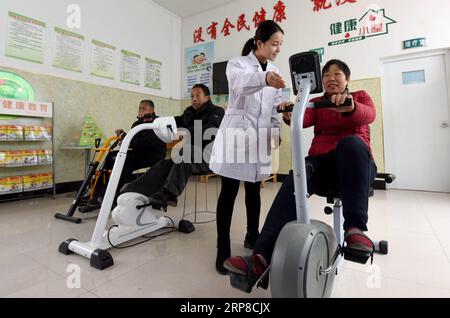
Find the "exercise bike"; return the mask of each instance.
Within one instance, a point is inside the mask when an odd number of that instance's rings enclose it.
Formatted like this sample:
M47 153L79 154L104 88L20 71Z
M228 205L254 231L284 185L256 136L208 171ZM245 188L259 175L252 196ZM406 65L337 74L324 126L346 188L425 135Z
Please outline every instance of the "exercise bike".
M91 267L102 270L114 265L113 256L106 250L112 247L116 247L126 242L165 228L172 228L184 233L192 233L195 229L191 222L184 220L176 222L162 214L167 211L167 205L152 204L147 197L137 193L123 193L117 200L117 207L111 212L112 205L131 140L140 131L152 129L161 140L168 142L173 141L177 133L176 123L174 117L161 117L156 119L151 123L139 125L133 128L124 138L115 162L97 220L91 240L87 242L80 242L75 239L69 239L62 242L58 248L59 252L65 255L76 253L89 259ZM110 213L115 224L107 228Z
M286 110L277 112L293 112L291 123L293 167L297 220L286 224L278 236L272 256L272 263L263 274L256 283L257 287L266 286L270 280L270 288L272 296L276 298L309 298L330 297L332 292L335 277L344 259L364 264L373 256L348 249L344 245L344 232L343 227L342 204L338 194L326 194L329 203L334 203L334 208L325 207L326 214L334 214L334 228L322 222L310 219L307 204L308 197L304 147L302 141L304 115L307 107L328 108L337 106L329 101L322 101L315 103L309 103L309 95L323 92L319 55L315 52L306 52L294 55L290 59L290 68L294 92L297 96L296 105L290 105ZM230 273L230 281L232 286L250 293L252 287L247 279L240 275ZM389 245L386 241L374 242L374 251L387 255ZM380 175L388 184L396 178L392 174ZM343 105L352 105L349 98Z

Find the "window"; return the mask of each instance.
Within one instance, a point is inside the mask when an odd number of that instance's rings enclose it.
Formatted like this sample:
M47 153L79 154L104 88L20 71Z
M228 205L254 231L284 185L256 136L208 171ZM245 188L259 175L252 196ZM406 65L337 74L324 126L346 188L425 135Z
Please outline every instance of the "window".
M420 83L425 83L425 74L424 70L418 70L416 71L402 72L403 84L406 85Z

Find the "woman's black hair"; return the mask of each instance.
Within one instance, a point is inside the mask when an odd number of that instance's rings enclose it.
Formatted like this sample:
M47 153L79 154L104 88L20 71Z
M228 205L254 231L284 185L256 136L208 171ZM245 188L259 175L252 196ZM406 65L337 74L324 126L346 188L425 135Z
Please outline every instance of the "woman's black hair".
M350 78L351 73L350 69L346 63L340 60L336 59L331 59L333 60L329 60L325 65L322 70L322 77L323 77L325 73L329 71L329 70L332 65L336 65L344 74L346 78L346 80L349 80Z
M258 40L262 41L264 43L268 41L272 36L274 34L278 32L284 33L283 29L275 22L271 20L267 20L261 23L260 23L255 34L255 37L248 40L244 46L242 52L242 56L248 55L252 50L256 50L257 47L256 44Z

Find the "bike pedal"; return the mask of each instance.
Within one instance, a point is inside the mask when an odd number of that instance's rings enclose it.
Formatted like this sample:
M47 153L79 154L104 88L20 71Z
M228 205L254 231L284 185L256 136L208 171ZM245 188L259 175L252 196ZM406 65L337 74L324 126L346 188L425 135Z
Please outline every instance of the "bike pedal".
M346 248L344 248L343 251L345 260L350 261L361 264L366 264L369 259L371 259L371 263L373 263L373 253L368 252L364 252L352 249Z
M227 273L230 277L230 283L232 287L245 292L249 294L252 290L253 286L248 279L248 277L243 275L236 274L231 272Z

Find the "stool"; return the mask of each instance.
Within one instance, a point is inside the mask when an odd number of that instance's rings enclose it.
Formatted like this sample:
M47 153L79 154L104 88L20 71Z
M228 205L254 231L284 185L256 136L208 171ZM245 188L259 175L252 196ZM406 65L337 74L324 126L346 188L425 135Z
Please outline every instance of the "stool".
M193 214L194 216L193 224L203 224L210 223L216 221L215 215L213 219L205 221L197 221L197 214L205 214L216 215L216 207L213 211L208 209L208 179L212 177L216 177L216 201L218 200L219 192L219 178L216 174L210 173L212 174L192 174L196 177L195 180L195 186L194 207L194 211L186 213L186 201L188 189L187 185L184 194L184 199L183 214L182 219ZM198 198L198 187L199 183L205 183L205 210L198 210L197 204Z
M267 182L271 180L274 182L272 183L276 183L278 182L277 173L275 173L271 175L267 178L261 182L261 188L264 188L265 186L265 182Z

